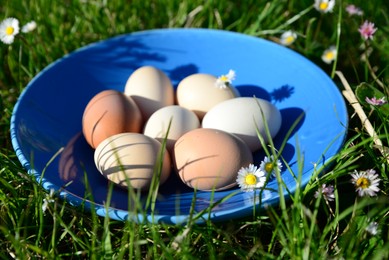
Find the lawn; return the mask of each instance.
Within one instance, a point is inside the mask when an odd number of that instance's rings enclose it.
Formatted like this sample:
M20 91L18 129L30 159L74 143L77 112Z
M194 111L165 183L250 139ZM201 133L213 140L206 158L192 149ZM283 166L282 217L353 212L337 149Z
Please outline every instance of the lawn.
M385 0L365 1L322 0L226 1L173 0L145 1L66 0L62 1L40 0L31 1L3 0L0 9L0 55L2 59L0 73L1 125L0 180L0 256L4 259L60 259L64 258L101 259L200 259L389 259L388 183L389 163L389 106L387 102L389 94L389 8ZM30 81L51 63L86 45L128 33L163 28L203 28L224 30L264 39L286 47L300 54L315 64L331 78L338 88L347 106L349 120L346 139L338 154L334 157L330 168L314 170L309 183L303 186L297 185L296 191L286 200L282 197L276 205L254 212L251 216L218 222L209 220L201 224L191 221L183 225L115 220L107 217L102 217L82 205L75 207L54 193L44 189L21 165L12 146L10 134L11 117L16 102ZM282 185L282 175L276 171L276 181Z

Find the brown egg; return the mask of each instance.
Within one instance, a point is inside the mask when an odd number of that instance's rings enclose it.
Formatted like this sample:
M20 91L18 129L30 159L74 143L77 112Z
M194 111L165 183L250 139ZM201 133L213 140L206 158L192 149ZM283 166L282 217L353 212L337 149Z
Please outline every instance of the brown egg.
M94 148L95 148L105 139L113 135L126 132L140 132L142 127L142 118L141 113L135 102L131 98L116 90L106 90L99 93L92 98L87 105L84 111L82 122L82 128L84 136L88 143Z
M183 182L190 187L200 190L208 191L213 190L217 191L227 189L236 185L237 174L241 167L245 167L253 162L253 156L248 146L239 138L226 132L220 130L199 128L186 133L176 141L174 148L174 166L180 177Z
M154 174L158 172L159 163L161 162L160 157L162 146L160 142L150 137L137 133L124 133L112 136L104 140L96 149L94 155L94 160L97 168L104 177L120 186L125 187L131 186L136 189L145 190L149 189ZM159 185L163 184L169 176L171 171L171 162L169 153L165 149L163 152L162 168L160 174Z

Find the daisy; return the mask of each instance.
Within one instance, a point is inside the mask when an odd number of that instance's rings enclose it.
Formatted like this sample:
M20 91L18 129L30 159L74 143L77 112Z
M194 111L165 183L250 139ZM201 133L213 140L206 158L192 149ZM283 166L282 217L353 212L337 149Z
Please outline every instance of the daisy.
M16 35L19 33L19 22L17 19L13 18L7 18L0 23L0 39L3 43L8 44L12 44Z
M54 198L53 200L54 193L54 189L50 189L50 193L46 195L47 196L43 199L42 208L42 212L45 213L45 210L46 212L48 206L50 203L54 203Z
M236 74L234 70L229 70L228 74L218 77L215 83L215 86L221 89L227 88L228 87L232 85L232 81L235 80Z
M367 21L365 21L361 26L358 31L359 31L361 35L365 40L372 39L374 34L377 30L378 29L373 26L375 26L374 23Z
M280 39L280 43L283 45L288 46L292 44L297 38L297 34L294 32L289 30L289 31L284 32L281 36Z
M31 21L29 22L22 27L21 31L24 33L28 33L36 29L37 25L35 21Z
M385 97L383 97L379 99L378 99L375 97L370 98L366 97L365 100L368 104L375 106L381 106L387 103L387 100L386 102Z
M346 7L346 11L350 16L354 15L358 15L359 16L363 15L363 11L358 7L352 4L351 4Z
M334 193L334 189L333 185L331 185L327 186L326 184L322 184L322 187L318 189L315 193L315 198L318 198L321 192L324 198L325 199L329 201L333 201L335 197Z
M260 166L260 170L268 174L270 174L274 176L276 176L276 171L281 172L282 166L280 160L275 161L273 156L272 155L269 157L265 156L263 161L261 162Z
M329 64L333 62L336 59L337 55L337 50L335 46L330 46L329 48L324 51L321 57L321 58L325 63Z
M252 164L248 164L250 165L247 167L243 167L239 170L238 174L237 181L238 184L241 189L247 192L254 191L252 190L264 187L266 180L265 173Z
M377 192L381 191L380 190L378 186L379 186L380 179L378 175L373 169L369 169L371 170L357 172L356 169L352 175L351 173L352 180L351 182L353 183L359 196L361 196L361 197L366 195L371 196L375 196Z
M335 4L335 0L315 0L314 7L317 10L322 13L325 13L332 12L333 9Z
M378 233L378 223L376 222L371 222L365 229L369 234L374 236L375 235Z

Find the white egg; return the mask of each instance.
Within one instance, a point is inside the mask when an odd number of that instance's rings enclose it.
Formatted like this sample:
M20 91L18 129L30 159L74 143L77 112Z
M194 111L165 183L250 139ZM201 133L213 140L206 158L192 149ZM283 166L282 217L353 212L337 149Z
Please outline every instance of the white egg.
M202 128L210 128L222 130L236 135L242 139L250 148L252 152L261 149L261 143L258 137L258 133L262 136L265 142L269 141L268 136L266 133L266 121L271 137L274 138L281 128L282 118L280 111L272 104L266 100L252 97L238 97L238 98L227 100L220 103L207 112L203 119L202 124Z
M142 114L144 120L146 120L157 110L165 106L173 105L175 97L174 94L174 89L170 80L166 74L162 71L152 66L143 66L134 71L129 77L126 83L125 87L124 92L127 96L131 96L138 106Z
M166 146L169 151L171 151L177 139L178 139L184 134L189 131L200 127L200 122L198 118L194 112L185 108L175 105L161 108L151 115L145 126L144 130L144 134L148 136L156 139L161 142L165 139L167 134L168 134L166 141Z

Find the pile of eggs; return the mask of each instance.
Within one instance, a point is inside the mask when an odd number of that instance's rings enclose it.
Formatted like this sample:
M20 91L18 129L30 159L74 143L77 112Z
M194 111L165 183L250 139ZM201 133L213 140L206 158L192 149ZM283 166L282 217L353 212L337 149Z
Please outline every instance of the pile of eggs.
M266 100L254 97L240 97L239 92L231 85L221 88L216 86L217 79L214 75L199 73L190 75L179 82L176 91L167 75L156 67L145 66L137 69L129 76L123 92L108 89L96 94L89 102L84 111L82 122L82 129L85 139L94 150L94 160L97 168L104 177L122 187L130 187L142 190L149 190L154 173L159 173L159 185L165 183L171 172L175 172L186 185L194 189L208 191L213 190L217 191L227 189L236 185L236 179L239 169L253 163L253 152L261 149L260 134L267 143L266 129L268 129L272 138L279 132L282 119L279 110Z

